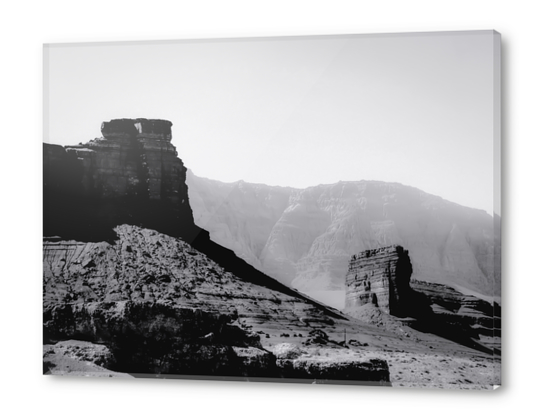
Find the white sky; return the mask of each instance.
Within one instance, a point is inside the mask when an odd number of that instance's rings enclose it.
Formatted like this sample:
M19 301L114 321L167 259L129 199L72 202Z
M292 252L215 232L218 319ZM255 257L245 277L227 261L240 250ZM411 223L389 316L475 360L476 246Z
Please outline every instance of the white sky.
M251 182L297 187L334 183L340 180L380 180L410 185L460 204L493 212L494 76L494 53L495 33L489 31L398 35L278 38L132 43L51 45L45 46L45 142L68 145L100 137L101 122L117 118L158 118L173 121L173 142L186 166L197 175L228 182L241 179Z

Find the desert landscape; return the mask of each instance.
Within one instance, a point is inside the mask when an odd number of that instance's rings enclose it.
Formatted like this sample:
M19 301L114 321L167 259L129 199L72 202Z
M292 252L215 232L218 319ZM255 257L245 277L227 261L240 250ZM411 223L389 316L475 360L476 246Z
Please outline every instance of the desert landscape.
M464 207L408 186L374 181L349 182L298 189L240 182L231 184L200 178L188 171L172 143L171 121L141 118L108 120L101 125L102 137L72 146L44 144L43 343L43 374L120 377L189 378L489 390L500 385L500 237L498 216Z

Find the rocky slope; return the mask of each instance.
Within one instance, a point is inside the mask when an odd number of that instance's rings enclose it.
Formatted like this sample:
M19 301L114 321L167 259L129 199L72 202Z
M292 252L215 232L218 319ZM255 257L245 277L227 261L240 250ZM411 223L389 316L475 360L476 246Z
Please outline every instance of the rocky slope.
M490 299L500 299L500 220L481 211L460 206L412 187L376 181L342 182L331 185L321 185L301 190L240 182L227 184L198 177L189 172L186 179L196 222L210 232L212 238L269 275L308 294L340 309L344 301L345 277L350 256L360 251L398 244L408 249L412 261L414 277L423 281L459 287Z
M114 244L67 241L44 242L44 338L47 344L72 339L103 344L112 352L116 362L108 366L123 372L187 375L240 376L299 379L342 380L361 382L389 383L389 374L386 361L376 358L368 359L358 352L344 352L338 344L331 343L326 333L324 339L313 340L314 331L350 329L350 336L363 340L374 340L376 332L350 321L337 313L323 311L306 298L290 296L236 277L183 241L151 230L122 225L114 229L119 238ZM301 350L287 358L279 352L279 363L273 352L274 345L290 343ZM322 347L339 354L340 358L314 354Z
M221 378L283 379L287 381L379 385L414 386L415 379L428 386L422 372L411 372L407 381L396 380L403 374L389 375L409 353L422 365L435 363L439 355L460 366L470 365L473 360L484 360L485 368L475 369L462 376L463 371L449 372L446 380L456 387L488 388L498 381L498 363L489 356L431 335L418 332L402 324L393 329L386 325L373 326L323 308L300 295L288 294L234 275L182 240L151 230L128 225L115 227L117 238L112 244L106 242L88 243L58 239L44 242L44 370L51 373L99 376L118 376L120 371L134 376L184 377L189 376ZM445 378L438 378L435 387L447 387ZM68 340L78 340L77 348Z

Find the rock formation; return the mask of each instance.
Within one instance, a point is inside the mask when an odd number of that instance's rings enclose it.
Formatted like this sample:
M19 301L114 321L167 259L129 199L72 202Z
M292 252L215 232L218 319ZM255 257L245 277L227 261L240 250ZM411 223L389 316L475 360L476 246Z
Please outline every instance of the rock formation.
M399 246L390 246L371 250L363 251L352 256L346 277L346 299L344 312L358 319L383 326L385 320L391 330L397 330L397 322L392 319L375 315L374 307L387 314L408 319L402 321L405 325L409 325L422 331L429 331L474 348L500 350L500 306L472 296L465 295L450 287L433 283L411 280L412 266L408 251Z
M131 119L120 119L102 123L102 138L92 140L86 143L68 147L44 144L44 236L59 235L65 238L94 241L112 240L111 229L121 223L128 223L145 226L180 236L191 242L202 231L195 226L189 202L186 182L186 170L171 142L171 122L162 120Z
M106 343L115 356L116 362L113 366L120 371L139 373L149 372L167 374L171 373L184 374L235 375L242 371L248 376L258 376L269 373L275 366L274 356L269 352L262 350L259 338L231 324L231 317L218 313L191 308L179 307L168 302L138 300L102 301L90 304L72 304L56 305L44 313L44 336L47 341L54 341L75 338L92 342ZM245 362L245 358L255 352L261 352L261 360L258 364Z
M197 224L209 231L213 240L234 251L239 256L272 277L339 309L344 301L345 279L350 257L357 252L397 244L409 250L412 261L414 277L423 281L461 287L466 291L487 296L488 300L500 296L500 233L498 216L492 217L483 211L464 207L414 188L398 184L373 181L344 182L301 189L277 187L241 182L227 184L198 177L188 171L187 179L191 204ZM328 299L336 295L339 299Z
M346 295L345 312L349 313L368 303L372 303L386 313L399 316L404 314L408 296L410 278L412 273L412 266L406 250L399 246L390 246L371 250L367 250L352 256L346 277Z

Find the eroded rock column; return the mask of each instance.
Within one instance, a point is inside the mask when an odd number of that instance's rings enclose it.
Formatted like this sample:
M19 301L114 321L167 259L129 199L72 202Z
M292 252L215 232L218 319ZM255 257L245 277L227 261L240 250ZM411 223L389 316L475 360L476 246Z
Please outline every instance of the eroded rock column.
M369 303L376 305L384 312L394 315L401 315L405 310L407 295L410 289L409 285L412 267L408 253L403 247L396 245L364 251L352 256L346 278L346 298L345 311L348 312Z

